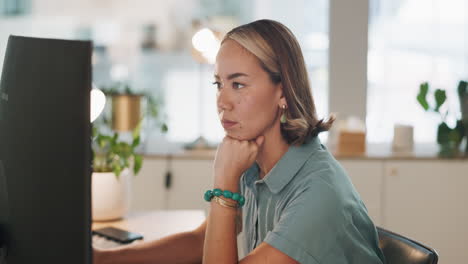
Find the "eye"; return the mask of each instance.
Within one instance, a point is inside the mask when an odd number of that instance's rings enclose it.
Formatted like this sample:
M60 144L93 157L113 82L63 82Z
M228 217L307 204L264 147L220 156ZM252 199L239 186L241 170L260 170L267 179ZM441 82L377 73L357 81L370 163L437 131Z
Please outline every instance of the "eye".
M242 84L237 82L233 82L233 88L236 89L240 89L245 87L246 86Z
M217 81L216 81L211 84L215 85L218 90L221 88L221 83Z

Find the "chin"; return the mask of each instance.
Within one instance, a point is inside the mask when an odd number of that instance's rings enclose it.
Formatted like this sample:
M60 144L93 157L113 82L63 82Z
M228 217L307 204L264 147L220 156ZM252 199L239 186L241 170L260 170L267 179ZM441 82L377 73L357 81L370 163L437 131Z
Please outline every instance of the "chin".
M251 134L243 133L232 131L226 131L226 135L232 138L234 138L238 140L253 140L257 138L260 134L260 133L257 135L256 136Z

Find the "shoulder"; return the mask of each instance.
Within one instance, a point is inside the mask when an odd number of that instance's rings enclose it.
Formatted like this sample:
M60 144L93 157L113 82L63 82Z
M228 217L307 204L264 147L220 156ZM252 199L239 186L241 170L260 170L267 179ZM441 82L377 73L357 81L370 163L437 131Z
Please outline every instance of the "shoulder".
M303 217L312 217L320 223L325 220L331 218L335 221L341 221L346 219L350 213L348 209L359 204L357 203L360 199L344 169L341 166L326 149L322 151L318 151L309 157L297 174L285 190L289 195L288 203L285 205L285 209L298 208Z
M325 169L317 172L322 175L315 177L309 177L303 180L301 184L294 193L294 195L285 206L284 210L285 212L294 213L299 217L313 221L317 221L317 225L328 222L327 218L336 221L342 218L343 210L345 206L343 196L328 179L326 175L333 174L332 170Z
M321 185L326 185L329 187L324 189L330 191L340 196L341 195L345 195L347 191L353 191L354 189L346 172L341 165L328 150L326 147L320 144L320 146L309 156L295 176L293 180L295 182L292 187L299 185L314 189L315 188L321 188Z
M320 259L325 252L336 243L340 233L344 230L346 223L345 219L342 200L339 195L330 184L321 177L312 177L307 181L307 185L297 189L298 190L284 206L276 223L273 229L266 237L265 242L286 253L302 263L320 263L314 260Z

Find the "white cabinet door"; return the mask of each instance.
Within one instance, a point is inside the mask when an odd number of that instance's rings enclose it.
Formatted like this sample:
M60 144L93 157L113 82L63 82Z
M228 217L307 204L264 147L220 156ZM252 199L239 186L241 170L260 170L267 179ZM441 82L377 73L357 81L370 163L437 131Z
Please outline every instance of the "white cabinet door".
M166 170L166 160L157 158L145 157L143 161L143 165L141 171L133 178L132 187L132 197L131 210L136 211L147 210L164 209L165 190L164 183L164 177Z
M339 161L347 172L353 184L357 190L365 204L368 210L369 215L373 220L375 225L382 225L382 205L383 173L383 160L359 160L343 159Z
M209 204L203 198L205 191L213 188L213 168L212 170L213 161L209 160L187 160L181 159L179 160L172 160L171 169L172 167L172 185L169 191L168 200L168 209L203 209L207 210Z
M384 199L384 226L390 230L412 238L436 249L440 256L441 263L448 264L465 263L468 258L468 165L468 161L449 161L433 160L431 161L399 161L387 162L385 166Z

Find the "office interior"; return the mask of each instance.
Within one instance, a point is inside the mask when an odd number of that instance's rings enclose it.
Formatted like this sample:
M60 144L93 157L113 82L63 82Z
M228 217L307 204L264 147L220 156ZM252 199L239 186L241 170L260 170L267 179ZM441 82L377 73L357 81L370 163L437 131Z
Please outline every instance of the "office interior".
M338 118L331 131L320 135L320 139L347 171L376 225L413 239L436 250L441 263L463 263L468 257L467 243L468 231L468 193L464 190L468 184L468 96L460 93L468 78L468 0L290 0L184 0L103 0L62 1L58 0L2 0L0 4L0 62L3 58L9 35L93 41L92 79L95 102L100 108L92 125L100 135L118 135L122 142L133 143L137 133L139 142L131 152L130 167L107 171L105 166L93 173L93 198L102 199L101 204L92 204L103 211L93 211L98 227L105 221L121 221L144 213L166 211L196 211L198 216L208 211L210 205L203 200L203 193L212 187L212 168L217 146L225 135L216 111L216 89L213 85L214 58L223 35L236 26L264 18L276 20L288 26L298 39L304 54L318 116L324 118L334 115ZM442 122L450 133L446 142L440 137ZM427 110L421 100L421 91L427 88ZM109 210L104 207L122 200L117 209ZM115 188L111 197L106 197L102 189ZM437 109L439 98L436 93L444 93L443 104ZM134 171L135 162L142 165L140 170ZM457 130L459 123L466 129Z

